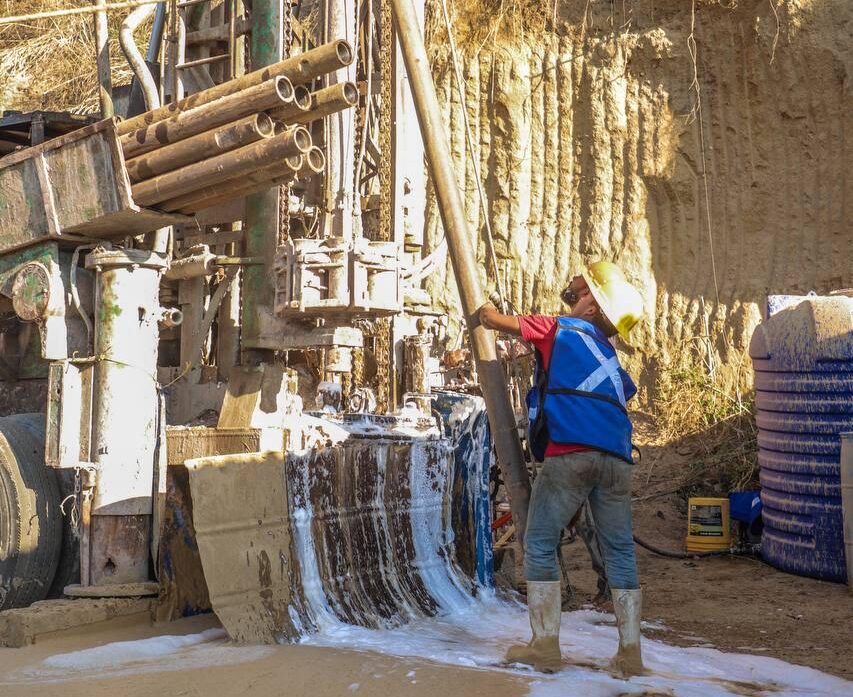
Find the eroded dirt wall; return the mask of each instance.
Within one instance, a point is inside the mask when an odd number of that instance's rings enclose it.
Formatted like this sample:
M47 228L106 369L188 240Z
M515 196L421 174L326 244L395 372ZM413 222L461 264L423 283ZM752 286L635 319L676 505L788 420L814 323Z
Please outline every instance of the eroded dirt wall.
M511 301L522 313L559 311L558 293L582 262L602 257L620 262L645 295L649 319L635 334L627 359L648 389L658 367L682 360L709 360L729 378L750 373L743 353L769 293L823 292L853 285L853 235L851 231L851 109L850 78L853 65L853 4L846 0L741 1L732 9L707 0L698 2L693 16L691 0L627 2L561 2L556 27L477 42L469 29L492 19L488 12L480 20L451 3L462 44L465 101L459 100L440 12L433 4L428 34L438 91L450 130L453 151L484 283L495 286L486 250L485 227L472 166L465 149L464 112L468 117L484 182L497 255ZM458 318L458 300L449 263L427 283L436 302ZM426 223L427 249L435 247L443 234L432 196ZM692 19L696 53L695 71L689 48Z

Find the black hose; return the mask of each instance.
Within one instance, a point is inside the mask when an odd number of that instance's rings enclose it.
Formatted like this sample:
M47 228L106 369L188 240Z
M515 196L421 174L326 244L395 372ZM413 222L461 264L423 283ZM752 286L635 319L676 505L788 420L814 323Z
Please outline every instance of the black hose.
M728 550L686 553L670 551L659 548L643 540L634 534L633 539L635 543L651 552L664 557L679 559L685 559L697 557L705 557L729 555L737 554Z

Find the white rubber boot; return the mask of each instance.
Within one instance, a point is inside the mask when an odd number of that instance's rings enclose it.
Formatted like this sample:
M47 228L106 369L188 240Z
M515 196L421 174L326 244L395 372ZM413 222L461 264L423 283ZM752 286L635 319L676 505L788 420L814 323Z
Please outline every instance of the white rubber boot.
M634 590L622 589L611 589L614 609L619 635L619 645L617 653L611 661L610 668L616 673L624 677L644 674L644 669L642 661L640 639L640 619L642 604L642 591L638 589Z
M510 663L520 663L531 665L535 670L546 673L558 672L562 665L559 637L561 614L561 591L560 582L535 582L527 581L528 610L532 632L532 638L529 644L513 646L508 650L506 660Z

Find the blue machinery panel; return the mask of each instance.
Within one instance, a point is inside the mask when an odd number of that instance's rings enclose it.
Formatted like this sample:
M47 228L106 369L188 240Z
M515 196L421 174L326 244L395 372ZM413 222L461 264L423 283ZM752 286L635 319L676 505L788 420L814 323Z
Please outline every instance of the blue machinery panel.
M441 416L454 448L454 465L452 526L456 536L455 544L458 561L462 569L484 587L494 587L493 548L491 526L491 506L489 494L489 473L491 462L491 440L487 416L482 398L462 393L438 391L433 393L433 407Z

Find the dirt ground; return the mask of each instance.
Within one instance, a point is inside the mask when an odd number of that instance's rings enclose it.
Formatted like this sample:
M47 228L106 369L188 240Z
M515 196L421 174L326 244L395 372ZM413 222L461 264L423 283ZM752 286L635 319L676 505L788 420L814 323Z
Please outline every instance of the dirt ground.
M249 648L258 652L237 663L99 678L95 680L79 677L58 683L3 684L3 676L30 666L36 666L48 656L119 641L142 639L162 634L190 634L218 625L212 614L153 627L139 617L114 620L86 630L73 630L40 640L36 645L22 649L0 649L0 693L5 697L46 697L61 694L67 697L147 697L152 694L183 696L222 695L307 695L329 697L357 693L366 697L408 695L430 697L452 685L454 694L508 697L528 694L538 676L478 670L368 652L304 646ZM644 630L645 636L679 646L716 646L720 650L774 657L846 678L853 678L853 597L844 586L788 575L751 558L668 559L640 550L638 558L644 594L644 619L655 627ZM639 503L635 509L636 532L672 550L680 549L685 526L671 498ZM579 601L592 601L596 581L581 541L566 547L567 568Z
M781 572L752 556L673 559L659 556L638 547L638 563L643 594L643 615L645 620L660 622L667 629L646 631L647 635L669 643L684 646L712 645L722 650L770 656L850 679L853 675L853 595L844 584L825 582ZM680 510L678 495L673 494L634 502L634 533L666 550L683 551L687 525L686 517ZM591 602L596 590L596 576L591 570L584 544L579 539L568 547L565 556L569 575L579 601ZM674 477L680 460L671 453L661 455L655 466L658 478ZM647 465L638 466L635 476L635 492L646 490Z
M671 644L686 646L712 645L724 651L771 656L849 679L853 678L853 594L843 585L783 573L753 557L718 557L683 559L665 558L638 548L638 564L644 595L643 619L662 623L666 630L648 630L644 634ZM639 536L669 550L683 551L686 520L678 512L671 497L634 504L634 528ZM579 600L591 601L596 591L596 576L591 570L583 543L579 540L568 547L566 558L569 575Z
M0 694L4 697L124 697L198 697L227 696L277 697L281 695L310 695L314 697L335 697L357 693L363 697L385 697L404 694L413 697L432 697L452 683L458 694L474 697L514 697L527 694L532 677L439 665L415 658L403 659L372 653L306 646L256 647L258 656L230 665L216 665L163 672L143 672L115 677L77 678L59 683L3 684L3 678L12 671L36 665L48 656L116 642L143 639L163 634L193 634L218 625L212 614L154 626L140 620L130 618L101 623L88 631L69 630L22 649L0 649Z
M237 663L91 679L79 677L58 683L3 684L4 675L38 664L48 656L114 642L149 638L161 634L188 634L219 626L212 614L154 626L137 617L114 620L86 630L69 630L22 649L0 649L0 693L5 697L113 697L147 697L154 693L171 697L310 695L314 697L330 697L357 693L365 697L406 695L430 697L452 686L453 694L496 697L527 696L538 677L437 664L417 658L401 658L374 653L307 646L248 648L259 653ZM639 564L645 595L644 618L662 629L644 629L645 636L680 646L715 646L723 650L771 656L847 678L853 678L853 603L846 587L783 574L753 559L672 560L640 551ZM589 568L582 542L567 548L568 569L580 600L592 600L596 578ZM637 515L640 531L660 520L655 506Z

